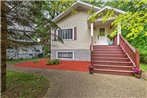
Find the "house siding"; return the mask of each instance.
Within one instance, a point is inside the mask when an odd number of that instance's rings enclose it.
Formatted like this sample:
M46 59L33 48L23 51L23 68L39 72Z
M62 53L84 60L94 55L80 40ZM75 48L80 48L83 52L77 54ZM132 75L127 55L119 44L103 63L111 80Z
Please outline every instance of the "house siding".
M68 60L75 60L86 61L90 61L90 41L91 43L90 36L90 29L88 27L87 19L89 15L88 16L87 12L83 11L78 11L78 13L74 14L75 15L71 14L70 14L65 17L59 21L58 20L57 25L61 28L65 28L76 27L77 31L76 31L77 33L76 40L72 39L74 40L64 40L63 39L64 43L62 43L58 41L54 41L54 36L52 36L51 49L51 59L56 59L57 57L56 53L59 51L73 51L74 53L74 59L65 59ZM96 26L94 31L94 38L96 41L96 36L98 31L96 29L97 29L102 26L102 25L100 26ZM106 27L107 36L109 34L111 30L110 29L110 24L106 25L104 24ZM52 33L54 33L53 31ZM95 41L94 42L95 44Z
M74 55L73 54L74 58L75 59L67 59L65 60L70 60L83 61L90 61L90 50L88 49L56 49L55 51L55 49L51 51L51 58L53 59L57 59L57 52L60 51L60 52L63 51L63 52L66 51L73 51Z
M79 11L75 14L72 14L68 15L59 21L58 20L57 25L61 28L76 27L77 29L77 39L75 40L63 40L64 42L64 44L60 42L56 41L53 41L54 37L52 37L52 43L51 50L58 49L89 49L90 45L90 33L88 28L87 19L89 15L88 16L87 12L83 11Z

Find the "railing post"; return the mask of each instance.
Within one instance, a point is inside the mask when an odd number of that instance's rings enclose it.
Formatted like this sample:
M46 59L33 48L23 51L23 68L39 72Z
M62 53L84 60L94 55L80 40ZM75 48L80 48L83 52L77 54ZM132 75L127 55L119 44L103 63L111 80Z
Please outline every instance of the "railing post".
M93 54L93 37L94 29L94 25L95 24L91 23L91 43L90 47L91 55L91 65L89 67L90 74L94 73L93 72L93 56L92 58Z
M117 39L117 45L121 44L120 43L120 39L121 31L121 25L122 24L118 23L117 28L118 28Z
M137 68L140 69L140 60L139 51L140 50L136 49L135 58L135 63Z

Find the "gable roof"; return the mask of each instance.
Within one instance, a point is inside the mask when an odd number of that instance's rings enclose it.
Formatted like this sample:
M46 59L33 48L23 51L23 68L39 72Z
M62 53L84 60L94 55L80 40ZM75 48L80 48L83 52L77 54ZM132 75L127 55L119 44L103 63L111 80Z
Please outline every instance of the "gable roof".
M109 9L119 13L121 14L125 14L127 12L117 9L118 8L113 8L109 6L106 6L104 7L95 13L97 14L105 10L105 9Z
M109 9L121 14L125 14L127 12L117 9L118 8L113 8L109 6L107 6L103 7L103 8L99 10L95 13L96 15L102 12L106 9ZM93 15L89 16L88 20L92 17L92 16Z
M65 16L71 12L72 10L77 8L80 7L87 9L89 9L93 8L93 10L97 11L101 9L100 7L97 7L90 4L79 1L76 2L69 8L63 12L61 13L51 21L57 22L58 21Z

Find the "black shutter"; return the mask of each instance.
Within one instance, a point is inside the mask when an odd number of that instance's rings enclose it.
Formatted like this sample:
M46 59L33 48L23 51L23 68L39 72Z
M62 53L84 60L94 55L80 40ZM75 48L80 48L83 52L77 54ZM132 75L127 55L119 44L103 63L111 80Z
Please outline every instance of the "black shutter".
M74 40L77 40L77 27L74 27Z
M54 30L54 40L57 41L57 36L56 31L58 30Z

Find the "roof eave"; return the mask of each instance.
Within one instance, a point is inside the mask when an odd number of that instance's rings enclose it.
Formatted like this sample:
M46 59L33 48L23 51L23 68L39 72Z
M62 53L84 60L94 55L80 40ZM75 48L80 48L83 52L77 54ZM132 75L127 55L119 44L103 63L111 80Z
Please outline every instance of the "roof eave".
M69 12L74 8L75 8L80 4L82 4L92 8L92 7L96 10L100 10L102 8L94 6L87 3L81 2L82 1L78 1L76 2L69 8L61 13L56 17L53 19L51 20L54 22L58 22L56 21L61 20L59 19L63 17L61 16L67 15L65 14Z

